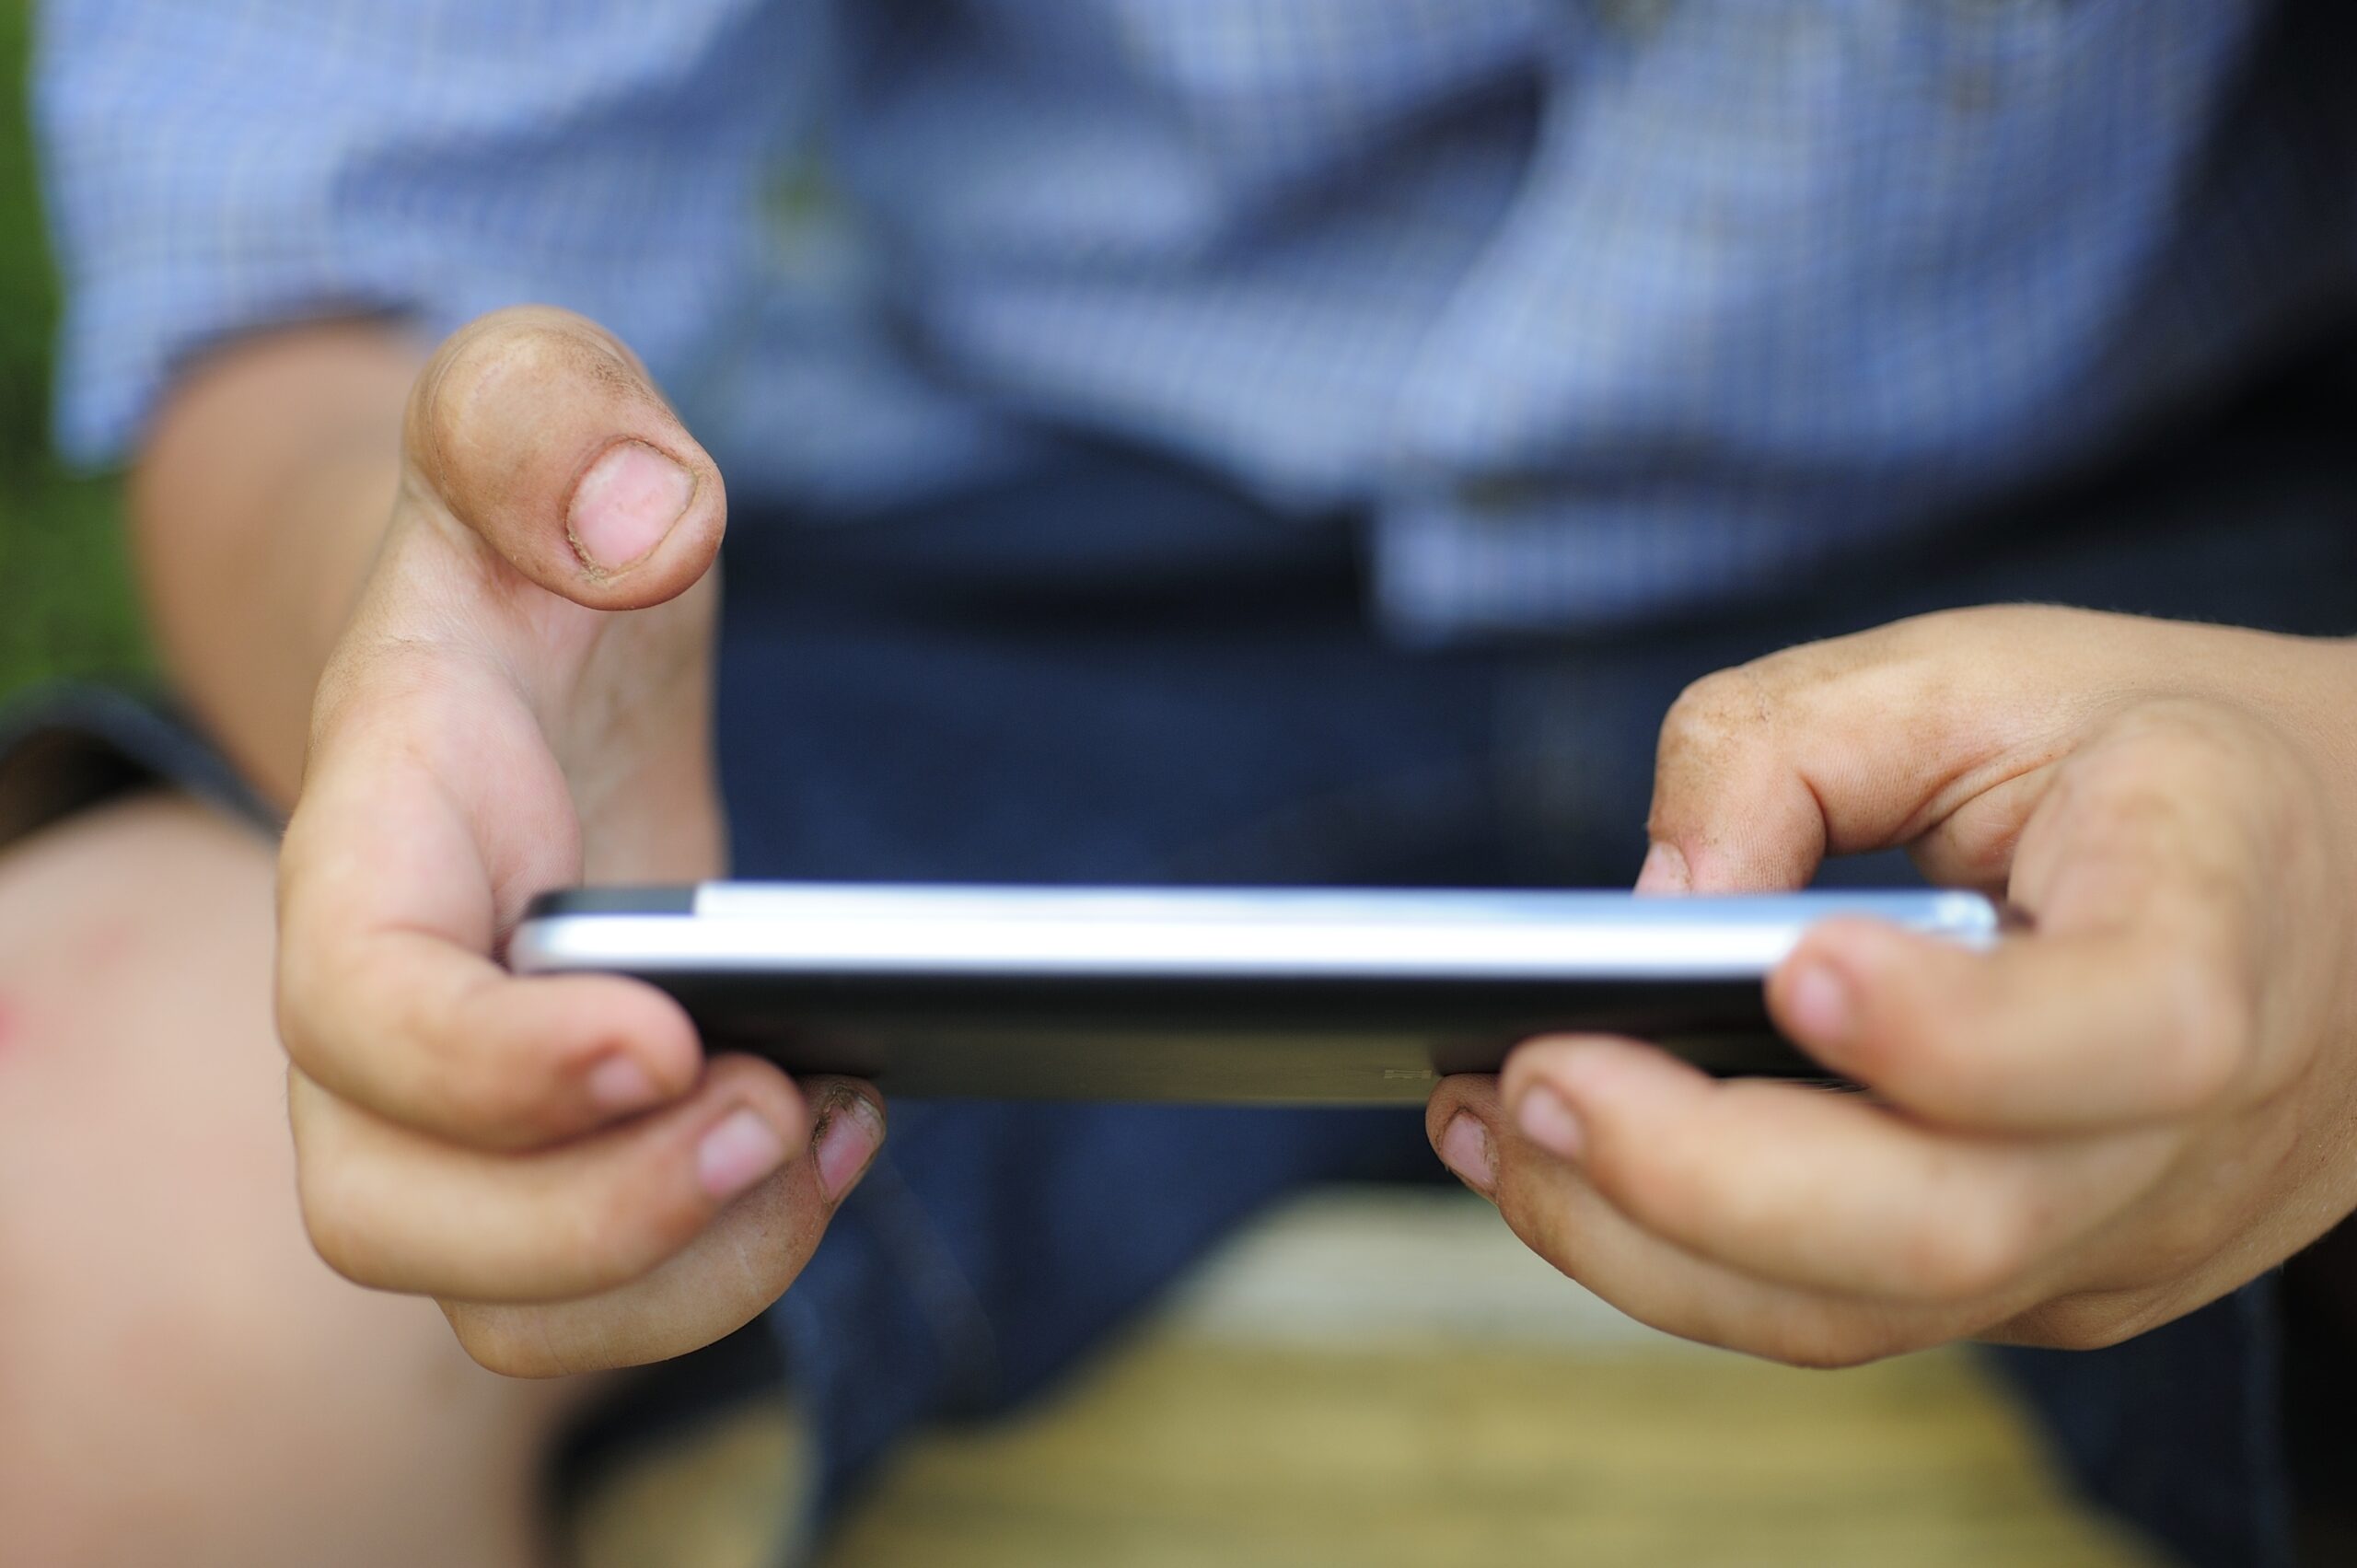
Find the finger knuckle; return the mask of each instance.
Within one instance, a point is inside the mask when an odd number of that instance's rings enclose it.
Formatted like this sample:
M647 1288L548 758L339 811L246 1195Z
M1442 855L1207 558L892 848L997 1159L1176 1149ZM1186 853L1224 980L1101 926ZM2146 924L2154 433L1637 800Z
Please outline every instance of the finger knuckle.
M308 984L306 961L282 947L273 996L274 1023L281 1047L293 1063L316 1078L319 1051L311 998L316 992Z
M1945 966L1958 960L1943 954L1939 965L1889 965L1862 988L1859 1022L1839 1046L1837 1067L1889 1100L1919 1111L1947 1116L1989 1111L2014 1091L1997 1046L2005 1027L1979 975Z
M515 982L487 974L472 983L380 1019L370 1036L386 1054L409 1057L400 1095L410 1119L482 1148L512 1152L537 1147L578 1130L573 1117L573 1103L553 1091L570 1063L550 1043L499 1014L495 1002L502 989Z
M2032 1226L2014 1205L1993 1203L1980 1206L1950 1205L1935 1223L1917 1228L1898 1255L1898 1292L1909 1299L1951 1305L1975 1300L2003 1290L2025 1271L2032 1258Z
M445 1302L443 1308L459 1345L471 1359L487 1370L507 1377L532 1379L553 1377L590 1368L563 1355L559 1342L545 1331L532 1309L505 1309Z
M1759 1190L1747 1186L1731 1187L1719 1177L1722 1167L1707 1147L1672 1134L1641 1145L1627 1140L1597 1140L1584 1165L1582 1173L1605 1200L1646 1226L1688 1244L1700 1241L1715 1218L1720 1225L1757 1237L1772 1228L1775 1216L1763 1211Z
M1851 1074L1902 1105L1956 1107L1984 1099L1989 1086L1989 1054L1979 1027L1942 1008L1912 1005L1886 1009L1843 1044L1841 1065Z
M2211 965L2195 963L2178 967L2169 986L2171 1026L2146 1064L2149 1091L2164 1109L2183 1114L2211 1105L2227 1091L2252 1051L2256 1030L2252 1006L2241 988Z
M372 1287L389 1284L376 1240L343 1182L335 1177L330 1162L315 1155L305 1154L298 1145L298 1207L306 1233L313 1250L334 1272L355 1283Z
M1717 671L1695 680L1681 691L1664 717L1660 741L1665 751L1721 751L1771 723L1775 703L1757 666L1746 665Z
M2248 775L2254 744L2264 745L2268 738L2264 724L2220 701L2196 694L2154 695L2121 713L2114 722L2114 734L2168 749L2177 766L2187 770L2206 769L2236 780Z
M430 1123L479 1147L513 1153L543 1147L580 1130L580 1100L559 1091L565 1081L580 1075L571 1054L543 1048L528 1036L516 1039L489 1035L459 1016L411 1029L419 1063L418 1112Z
M271 996L274 1027L282 1046L290 1060L315 1077L319 1046L319 999L331 993L320 982L321 954L310 930L312 925L298 891L291 888L281 893L278 921L279 938L273 973Z
M1760 1342L1751 1348L1759 1357L1799 1369L1829 1371L1851 1369L1887 1358L1912 1347L1897 1340L1881 1326L1850 1313L1829 1308L1790 1312L1770 1322Z
M662 1182L639 1180L610 1182L583 1195L572 1210L563 1254L579 1261L592 1288L614 1288L641 1277L692 1240L712 1217L713 1206L691 1180Z
M553 1102L537 1075L510 1062L484 1061L446 1079L431 1105L421 1105L421 1119L480 1149L515 1155L544 1147L578 1129L568 1106Z

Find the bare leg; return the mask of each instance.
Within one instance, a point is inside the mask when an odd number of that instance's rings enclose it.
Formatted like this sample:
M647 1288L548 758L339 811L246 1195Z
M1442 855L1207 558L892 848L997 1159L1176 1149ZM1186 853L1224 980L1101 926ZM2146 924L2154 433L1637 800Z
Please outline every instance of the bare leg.
M508 1382L472 1365L430 1303L366 1293L332 1275L310 1251L296 1216L282 1067L269 1016L273 865L262 842L195 806L157 795L100 808L0 854L0 1522L1 1556L41 1564L522 1564L545 1558L537 1481L546 1438L581 1388Z

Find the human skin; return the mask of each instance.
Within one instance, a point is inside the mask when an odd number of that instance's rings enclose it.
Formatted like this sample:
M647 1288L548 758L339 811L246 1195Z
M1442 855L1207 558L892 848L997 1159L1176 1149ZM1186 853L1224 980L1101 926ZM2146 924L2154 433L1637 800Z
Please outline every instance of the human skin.
M2115 1343L2223 1295L2315 1240L2357 1204L2357 648L2347 643L2038 607L1998 607L1938 614L1782 653L1699 682L1679 699L1662 729L1643 891L1662 895L1800 888L1825 855L1905 845L1931 878L2004 897L2027 925L1979 953L1864 922L1829 923L1809 935L1770 980L1770 1010L1796 1043L1873 1094L1840 1095L1771 1081L1718 1083L1641 1043L1605 1038L1537 1040L1514 1051L1500 1077L1448 1079L1430 1102L1427 1128L1443 1159L1548 1260L1637 1318L1680 1335L1799 1364L1842 1365L1963 1337L2078 1349Z
M690 881L720 874L726 863L708 733L716 553L726 508L720 475L618 343L580 317L529 307L465 327L424 361L389 328L358 323L303 330L247 346L192 377L149 442L136 489L140 556L159 636L180 683L250 772L296 803L279 857L278 1005L304 1221L321 1256L356 1283L436 1298L470 1353L498 1371L545 1376L654 1361L709 1342L748 1320L786 1288L881 1141L883 1111L871 1088L833 1079L801 1084L751 1057L705 1059L684 1013L654 989L619 979L515 980L493 961L498 941L533 891L582 880Z
M2101 1345L2193 1308L2290 1254L2357 1204L2341 1134L2351 1108L2349 879L2357 745L2342 717L2353 655L2347 644L2012 607L1934 616L1780 655L1697 684L1664 725L1646 891L1797 887L1824 854L1905 842L1936 878L2004 892L2035 929L1978 956L1856 923L1826 926L1777 971L1770 1005L1800 1044L1878 1092L1871 1100L1763 1083L1715 1084L1631 1041L1550 1040L1518 1050L1501 1080L1451 1080L1431 1103L1435 1146L1546 1257L1635 1316L1687 1335L1799 1363L1845 1363L1965 1336ZM391 524L320 688L301 798L282 862L281 1003L307 1221L323 1255L355 1280L439 1298L471 1353L504 1371L549 1372L653 1359L695 1347L749 1318L792 1281L841 1189L818 1172L856 1173L881 1127L865 1090L829 1086L851 1154L788 1158L807 1123L796 1087L759 1062L702 1063L686 1019L656 993L619 980L511 981L488 958L528 892L580 876L684 881L720 865L705 715L720 478L616 343L577 318L534 310L491 317L447 343L410 389ZM250 632L200 597L184 609L188 669L234 670ZM284 731L225 678L204 705L259 749ZM604 492L641 505L584 509L592 465L619 450L656 454Z
M608 1380L517 1381L482 1370L429 1301L359 1288L331 1272L307 1241L288 1119L288 1069L271 1023L274 854L265 835L159 792L86 812L0 851L0 1297L10 1304L0 1348L0 1507L13 1547L43 1562L522 1564L554 1560L540 1477L551 1438ZM145 443L132 487L133 530L157 642L177 684L250 777L283 806L297 790L314 689L401 506L403 413L425 355L384 326L334 322L265 335L225 349L183 374ZM646 678L635 703L698 705L698 624L655 639L673 651L674 678ZM757 1183L744 1204L790 1224L811 1224L807 1175ZM634 827L627 807L610 807L619 858L682 835ZM592 676L575 688L585 703L611 693Z
M285 1123L284 1060L270 1027L273 865L266 837L206 807L157 792L100 806L0 850L0 1558L27 1564L283 1568L517 1568L556 1561L540 1480L549 1436L600 1389L598 1380L524 1383L471 1365L429 1303L358 1289L323 1267L302 1234Z
M305 1238L286 1127L286 1060L272 1025L274 847L265 833L160 790L105 805L0 848L0 1509L11 1551L40 1563L447 1564L509 1568L555 1560L541 1477L551 1436L608 1386L597 1377L548 1383L503 1379L471 1364L430 1301L361 1289L329 1271ZM401 404L422 355L383 329L327 324L259 338L215 355L182 377L145 445L131 507L158 644L174 675L253 777L284 804L296 789L312 689L391 512Z

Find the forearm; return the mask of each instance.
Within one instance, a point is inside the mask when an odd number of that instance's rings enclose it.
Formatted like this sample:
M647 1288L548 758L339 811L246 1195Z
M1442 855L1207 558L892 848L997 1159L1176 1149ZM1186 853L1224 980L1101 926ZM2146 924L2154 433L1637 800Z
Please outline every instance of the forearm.
M343 626L390 514L401 470L401 417L422 352L391 326L347 321L293 329L235 344L192 368L167 401L139 456L128 501L134 554L157 644L172 680L248 777L281 806L291 802L299 782L313 687Z

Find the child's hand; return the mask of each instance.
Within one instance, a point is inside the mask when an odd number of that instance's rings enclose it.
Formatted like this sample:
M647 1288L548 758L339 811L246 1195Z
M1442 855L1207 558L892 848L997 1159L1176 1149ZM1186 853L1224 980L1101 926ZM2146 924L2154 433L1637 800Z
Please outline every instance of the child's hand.
M1518 1050L1501 1079L1451 1079L1434 1098L1428 1126L1444 1156L1548 1260L1640 1318L1687 1336L1804 1364L1843 1364L1971 1335L2062 1347L2107 1345L2228 1293L2314 1239L2357 1206L2357 656L2350 645L2054 610L2003 608L1932 617L1786 653L1698 683L1664 726L1643 889L1667 893L1799 888L1825 854L1905 843L1934 879L2002 892L2033 925L1980 954L1861 922L1829 923L1807 937L1771 981L1771 1009L1790 1037L1874 1098L1763 1082L1715 1083L1657 1051L1621 1040L1540 1040Z
M279 1002L306 1221L323 1257L360 1283L437 1296L475 1358L504 1372L549 1374L645 1362L702 1346L751 1318L789 1285L882 1137L881 1106L864 1086L795 1083L750 1057L706 1062L685 1014L654 989L619 978L511 979L493 956L530 894L575 881L689 881L719 875L726 858L709 736L716 556L726 511L720 474L618 343L578 317L536 308L500 312L454 334L419 377L408 410L402 493L364 598L319 689L305 783L282 853Z

